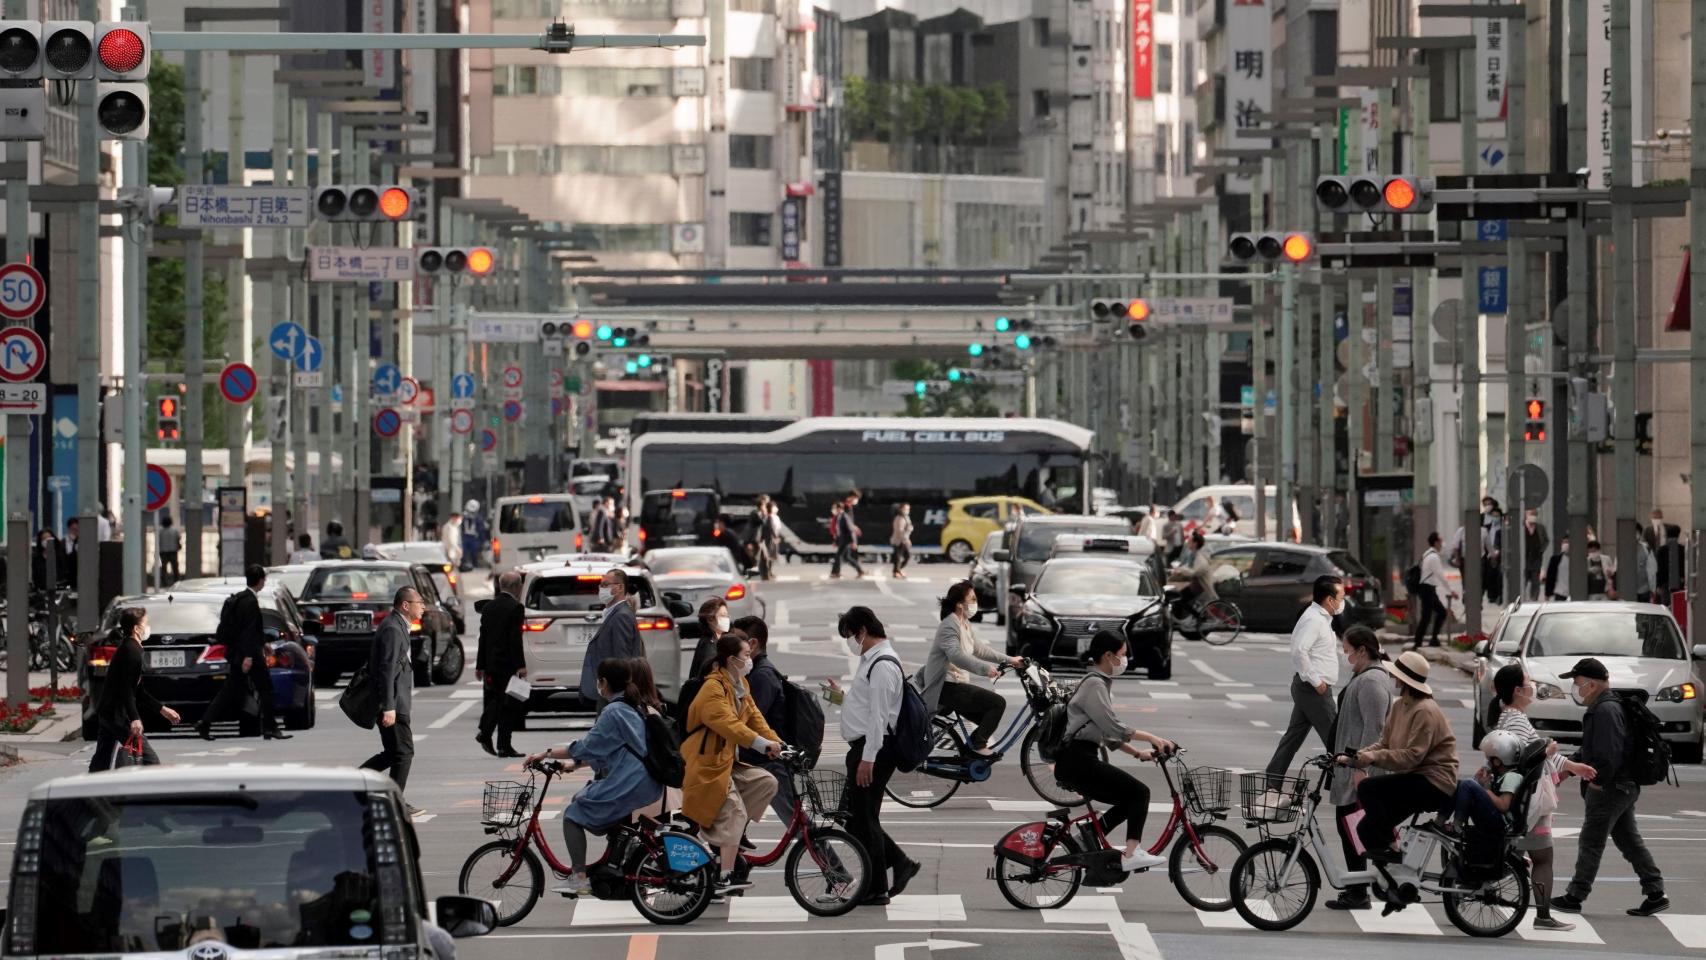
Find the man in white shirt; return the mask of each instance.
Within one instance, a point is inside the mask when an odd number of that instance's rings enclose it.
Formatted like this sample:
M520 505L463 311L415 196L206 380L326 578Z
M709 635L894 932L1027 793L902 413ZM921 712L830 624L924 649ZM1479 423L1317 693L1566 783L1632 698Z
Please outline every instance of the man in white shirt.
M463 554L462 516L459 511L453 510L449 517L440 529L440 539L446 552L449 561L455 569L461 569L461 562Z
M1425 636L1429 636L1430 622L1432 629L1429 645L1436 647L1440 646L1439 633L1445 626L1449 618L1445 599L1456 595L1451 591L1445 575L1445 566L1439 552L1441 541L1438 532L1432 532L1428 539L1429 546L1420 561L1421 583L1418 593L1421 609L1411 648L1419 648Z
M885 628L868 607L854 606L841 617L838 628L851 654L859 658L850 685L842 699L841 729L850 749L846 759L848 783L846 801L849 812L848 831L861 842L871 859L870 882L861 905L881 906L902 893L921 865L906 856L883 829L879 818L885 788L894 771L894 763L882 749L884 740L898 720L906 678L900 660L886 636ZM825 682L833 702L842 691L838 684L832 679ZM888 882L890 866L894 870L892 883Z
M1331 731L1337 711L1331 688L1338 678L1340 656L1338 638L1332 628L1332 618L1342 611L1344 604L1343 583L1337 576L1321 576L1314 583L1312 604L1303 613L1291 633L1290 650L1294 673L1290 688L1294 706L1288 726L1266 769L1268 776L1284 775L1311 728L1319 735L1326 750L1331 750Z

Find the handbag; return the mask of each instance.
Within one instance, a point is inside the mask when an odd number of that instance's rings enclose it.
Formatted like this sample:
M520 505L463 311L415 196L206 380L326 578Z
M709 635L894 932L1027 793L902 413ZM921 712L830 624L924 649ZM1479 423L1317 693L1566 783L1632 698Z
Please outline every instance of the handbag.
M507 696L525 704L529 699L531 694L531 684L524 678L518 675L511 675L505 690Z
M143 765L144 749L143 735L133 733L120 745L113 761L113 767L138 766Z
M380 713L379 701L366 665L362 663L354 672L346 688L338 699L339 707L352 722L365 729L373 729L378 722Z
M1548 820L1557 810L1559 801L1555 780L1549 769L1543 768L1540 775L1540 779L1530 803L1528 814L1528 828L1531 833L1536 827L1546 824Z

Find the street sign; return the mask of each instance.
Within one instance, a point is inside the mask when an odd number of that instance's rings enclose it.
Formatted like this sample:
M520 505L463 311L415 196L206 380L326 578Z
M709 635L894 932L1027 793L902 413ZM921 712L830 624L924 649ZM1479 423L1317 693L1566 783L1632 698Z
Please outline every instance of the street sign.
M511 400L503 404L502 412L504 419L508 422L516 422L521 419L523 412L523 407L521 401Z
M402 420L397 411L388 407L380 410L375 414L373 421L373 427L376 434L383 438L392 438L401 430Z
M539 342L541 325L544 319L543 315L489 315L475 313L470 318L469 340L473 342L530 344Z
M415 273L415 258L412 250L404 248L317 247L309 247L309 277L310 281L391 282L412 280Z
M453 400L472 399L475 393L476 382L473 374L465 372L453 375L451 382L451 396Z
M235 404L246 404L253 398L258 388L258 379L252 367L242 362L234 362L227 365L222 371L219 378L219 390L226 401Z
M1233 302L1231 298L1157 298L1148 300L1151 307L1151 320L1155 322L1166 322L1180 324L1219 322L1231 322L1233 315Z
M395 392L399 402L405 405L413 405L420 394L420 386L417 380L411 377L403 377L399 382Z
M560 396L552 397L551 404L552 418L557 418L562 416L565 408L565 400Z
M1502 315L1508 312L1507 284L1508 280L1508 268L1504 266L1486 266L1480 268L1478 274L1478 312L1484 314Z
M46 286L40 274L30 265L23 263L7 263L0 267L0 317L16 321L26 320L36 314L46 302Z
M0 415L46 415L46 387L38 383L0 383Z
M267 186L183 185L178 188L179 204L179 226L187 228L307 228L311 223L310 189Z
M297 371L294 375L294 386L298 388L324 388L324 371L316 370L312 372Z
M146 472L146 498L145 509L151 512L160 510L169 502L173 487L171 478L164 468L158 465L148 464Z
M424 413L431 413L436 412L436 395L434 389L427 387L421 387L415 405L416 409Z
M341 412L341 409L344 397L342 384L334 383L331 387L329 393L330 399L334 412Z
M473 425L473 418L472 411L465 409L457 409L451 414L450 427L452 431L458 434L467 434L471 432Z
M303 340L294 360L295 366L298 371L304 373L314 373L320 370L323 361L324 351L323 346L318 338L308 336Z
M481 430L479 439L480 449L484 452L489 453L495 450L497 439L495 431L489 429Z
M31 329L24 327L8 327L0 331L0 382L21 383L33 381L44 369L46 358L46 350L42 339Z
M267 340L272 353L279 359L290 360L302 349L301 345L307 338L306 332L298 323L288 321L276 324L269 332Z
M1549 494L1549 479L1544 469L1536 464L1526 463L1513 468L1509 475L1509 497L1507 502L1516 504L1518 509L1537 509L1545 503Z
M504 387L511 389L516 389L522 387L523 377L522 371L519 367L509 366L504 369L502 376L502 382Z
M550 385L553 390L560 392L564 383L564 372L560 369L553 369L550 373Z
M403 378L399 368L394 364L387 363L378 367L373 374L372 383L373 394L383 396L392 396L396 394Z
M1508 242L1508 220L1482 220L1477 222L1477 240L1484 242Z

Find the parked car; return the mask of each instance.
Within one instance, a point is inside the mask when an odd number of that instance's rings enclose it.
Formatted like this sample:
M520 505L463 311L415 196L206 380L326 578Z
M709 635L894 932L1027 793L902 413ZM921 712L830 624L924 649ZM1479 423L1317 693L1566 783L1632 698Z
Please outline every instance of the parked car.
M1018 613L1008 627L1006 649L1009 655L1026 655L1051 667L1077 665L1095 634L1105 629L1122 633L1128 642L1128 670L1144 669L1151 680L1171 679L1171 631L1162 590L1147 556L1098 549L1059 555L1045 562L1036 580L1034 593L1021 584L1012 588L1019 601Z
M585 545L583 519L576 509L571 494L564 493L503 497L497 499L495 506L497 525L491 544L493 575L533 562L549 554L580 550Z
M449 957L432 949L417 839L400 791L386 775L367 770L255 765L242 767L166 766L55 778L32 788L24 805L10 871L10 913L0 920L0 953L9 958L84 956L228 958L266 949L279 956L368 956ZM435 900L435 924L454 937L485 934L497 924L492 904L472 898L445 895Z
M215 641L221 609L230 592L174 592L116 597L109 606L79 672L83 737L92 742L97 735L95 708L116 647L111 642L122 608L136 606L147 611L151 634L143 644L143 688L158 701L180 712L183 723L194 723L203 716L232 670L225 647ZM284 727L305 730L315 725L314 660L302 634L304 627L291 612L277 606L278 598L290 599L280 590L260 593L263 626L272 647L267 659L274 703ZM156 733L171 727L157 715L143 715L144 728Z
M976 496L948 500L947 518L940 535L940 542L943 553L951 563L961 564L971 562L987 536L1011 520L1021 516L1049 514L1053 512L1028 498L1014 496Z
M309 563L289 564L267 567L268 582L278 584L288 591L294 598L299 598L312 570L323 561L316 561Z
M639 522L638 543L642 553L661 547L708 545L716 542L721 531L722 504L720 494L708 488L676 488L647 491L642 496Z
M765 616L766 607L742 574L742 565L723 547L680 547L655 549L645 555L643 565L650 571L653 584L665 597L676 597L697 609L700 604L714 597L720 597L727 603L731 621L748 615Z
M1380 630L1386 624L1386 613L1378 579L1351 554L1341 549L1309 545L1228 539L1208 544L1219 581L1236 574L1242 576L1241 594L1233 598L1244 615L1245 630L1256 632L1289 632L1313 600L1313 582L1322 575L1339 576L1345 580L1346 605L1338 620L1341 626L1361 625Z
M994 561L1008 564L1009 595L1005 598L1010 631L1020 600L1012 595L1012 587L1032 588L1058 537L1067 534L1094 534L1120 536L1130 534L1130 526L1118 517L1100 517L1077 514L1038 514L1019 517L1008 540L1011 545L993 554Z
M1294 502L1290 509L1291 516L1290 525L1282 539L1279 534L1277 488L1271 485L1265 486L1266 496L1265 513L1266 531L1258 535L1255 526L1255 499L1254 486L1250 484L1219 484L1198 487L1175 504L1172 509L1178 511L1185 524L1186 533L1204 523L1210 510L1208 498L1213 497L1217 505L1230 505L1237 514L1236 533L1244 536L1270 540L1281 539L1295 542L1301 529L1301 517Z
M443 603L424 564L379 560L375 561L328 561L316 566L303 590L300 605L304 618L319 622L320 640L315 683L329 687L343 674L368 661L376 627L392 612L395 592L406 586L417 589L426 605L421 618L410 625L411 650L416 686L457 682L464 670L465 656L452 614Z
M1580 742L1584 709L1570 697L1571 682L1558 676L1584 657L1595 657L1607 666L1612 690L1642 697L1663 725L1663 736L1673 744L1673 760L1693 764L1702 760L1703 708L1706 698L1699 661L1706 658L1706 644L1696 644L1690 651L1671 613L1664 607L1644 603L1609 601L1572 602L1521 602L1507 608L1491 637L1476 648L1482 659L1476 670L1474 737L1479 742L1492 692L1493 675L1506 663L1521 662L1536 688L1536 699L1527 711L1534 728L1543 735L1566 742Z
M420 563L426 567L443 602L454 618L458 634L466 633L464 605L460 592L460 575L451 561L442 541L434 540L379 543L376 548L382 559Z

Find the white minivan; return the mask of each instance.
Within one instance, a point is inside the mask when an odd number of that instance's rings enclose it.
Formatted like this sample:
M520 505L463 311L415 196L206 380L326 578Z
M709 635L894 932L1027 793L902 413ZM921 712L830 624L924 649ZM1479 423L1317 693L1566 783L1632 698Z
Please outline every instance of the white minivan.
M1198 487L1173 506L1183 519L1187 531L1194 529L1205 521L1210 511L1209 497L1213 498L1214 504L1223 507L1230 505L1237 514L1236 533L1243 536L1271 540L1282 539L1296 542L1301 529L1301 519L1295 503L1291 507L1291 529L1282 537L1278 531L1277 488L1271 485L1265 487L1266 496L1265 513L1267 531L1259 537L1256 531L1254 488L1253 484L1221 484Z
M542 559L549 554L580 552L584 546L582 519L571 493L500 497L495 504L496 525L492 539L493 575Z

